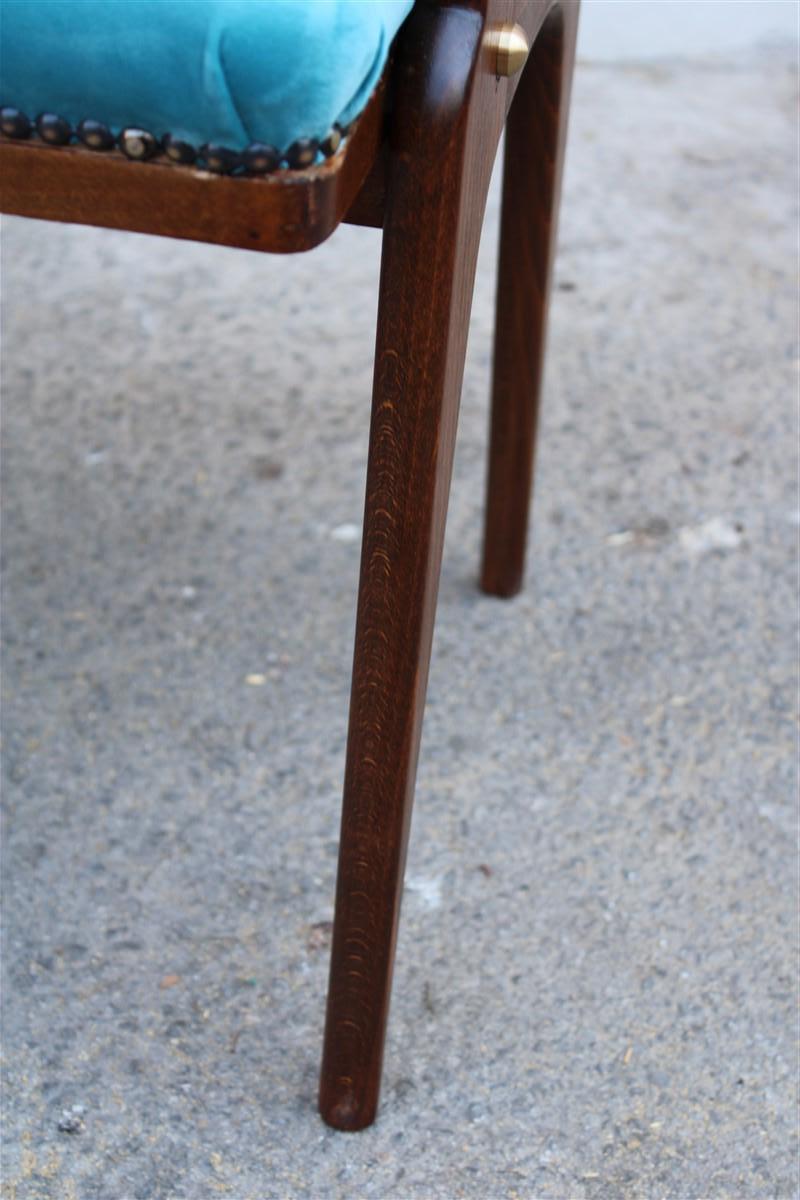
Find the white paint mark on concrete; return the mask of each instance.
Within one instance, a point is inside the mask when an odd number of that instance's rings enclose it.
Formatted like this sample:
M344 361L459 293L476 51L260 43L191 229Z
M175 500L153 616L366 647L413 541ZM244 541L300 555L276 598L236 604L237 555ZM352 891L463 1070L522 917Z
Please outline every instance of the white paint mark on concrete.
M360 540L361 534L361 529L358 525L351 523L343 523L330 530L330 537L334 540L345 543L354 543Z
M679 532L680 544L690 556L700 556L716 550L727 550L736 549L742 542L742 528L722 517L713 517L698 525L683 527Z
M636 536L634 530L623 530L611 534L606 537L606 543L610 546L620 546L629 544L635 541Z
M418 898L423 907L433 909L440 907L442 898L442 881L440 877L413 876L406 879L406 889Z

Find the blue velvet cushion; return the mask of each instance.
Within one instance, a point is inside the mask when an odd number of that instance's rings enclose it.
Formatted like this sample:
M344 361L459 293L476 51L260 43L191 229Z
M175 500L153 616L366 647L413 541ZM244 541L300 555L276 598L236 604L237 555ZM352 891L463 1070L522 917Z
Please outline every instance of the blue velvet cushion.
M335 122L345 126L364 108L382 70L393 37L414 0L0 0L0 102L34 117L41 112L57 113L75 126L85 117L105 123L115 134L128 125L147 129L160 138L165 132L198 145L212 141L239 151L252 142L264 142L283 150L300 138L323 139Z

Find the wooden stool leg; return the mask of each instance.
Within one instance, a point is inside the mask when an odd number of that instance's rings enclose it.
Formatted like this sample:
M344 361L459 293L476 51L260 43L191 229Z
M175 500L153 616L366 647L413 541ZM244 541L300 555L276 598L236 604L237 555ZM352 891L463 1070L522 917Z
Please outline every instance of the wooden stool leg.
M549 289L556 239L557 216L578 10L578 4L569 0L546 21L531 51L509 113L506 131L496 317L491 431L481 587L485 592L502 597L514 596L522 586L544 352Z
M480 229L494 146L480 172L464 149L470 143L450 93L442 87L442 71L458 71L463 55L477 52L465 33L481 28L458 10L422 8L413 20L437 24L439 36L422 43L438 48L431 73L447 106L443 116L418 97L405 106L402 93L393 144L385 221L364 528L330 981L320 1092L320 1113L328 1123L342 1130L359 1130L373 1121L377 1106L395 945L428 670L471 299ZM426 86L420 72L406 74L406 91Z

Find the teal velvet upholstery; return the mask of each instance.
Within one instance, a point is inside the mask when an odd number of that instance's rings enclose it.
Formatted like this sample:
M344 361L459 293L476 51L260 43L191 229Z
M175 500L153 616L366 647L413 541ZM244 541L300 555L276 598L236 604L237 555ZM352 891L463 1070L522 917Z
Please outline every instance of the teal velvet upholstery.
M346 126L365 106L383 68L393 37L414 0L0 0L0 104L20 109L32 118L41 112L57 113L75 126L85 117L105 123L115 135L126 125L147 129L159 138L167 133L198 145L211 141L239 151L254 141L267 143L282 151L299 138L323 139L335 122Z

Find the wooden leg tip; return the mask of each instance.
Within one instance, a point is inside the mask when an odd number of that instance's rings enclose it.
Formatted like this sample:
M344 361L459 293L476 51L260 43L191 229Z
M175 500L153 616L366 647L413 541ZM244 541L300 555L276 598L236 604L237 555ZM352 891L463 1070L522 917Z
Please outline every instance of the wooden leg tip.
M323 1088L320 1095L319 1109L322 1119L332 1128L345 1132L356 1132L366 1128L375 1121L376 1106L362 1103L352 1090L338 1091L333 1095L328 1095L328 1089Z
M517 574L504 576L493 573L484 572L481 577L479 583L480 590L486 594L498 598L511 599L522 591L523 582L522 576Z

